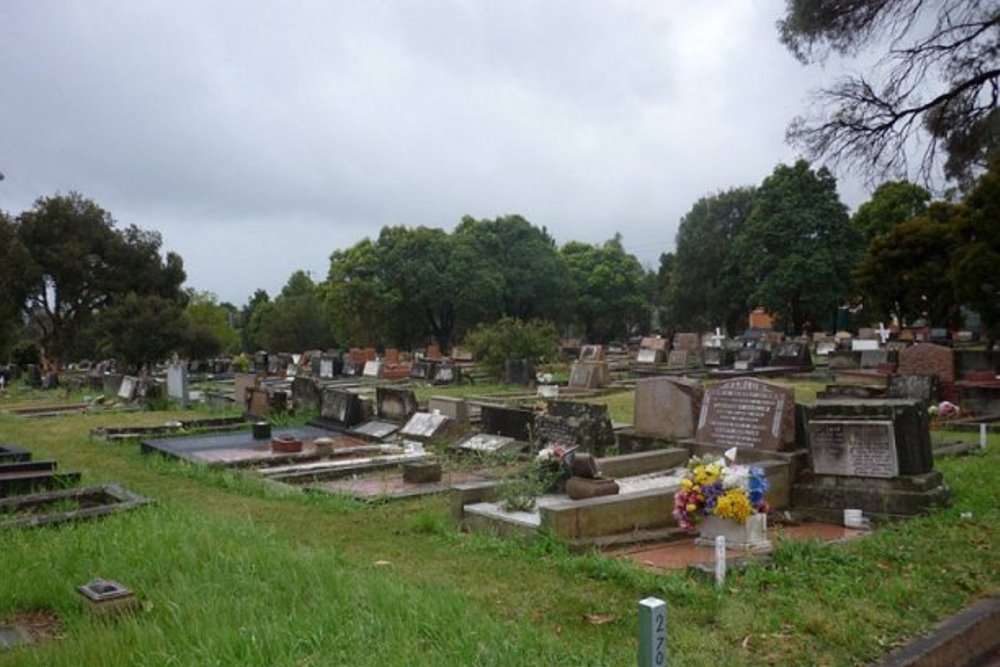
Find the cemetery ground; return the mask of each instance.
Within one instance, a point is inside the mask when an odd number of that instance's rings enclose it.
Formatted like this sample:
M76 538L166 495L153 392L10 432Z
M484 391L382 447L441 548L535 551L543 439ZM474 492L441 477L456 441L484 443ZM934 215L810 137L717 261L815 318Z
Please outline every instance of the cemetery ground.
M988 450L936 462L954 493L953 506L914 519L881 527L866 538L843 543L777 541L772 562L732 571L722 589L701 574L685 571L653 573L634 563L599 553L575 554L551 538L502 538L458 532L451 523L446 496L367 504L340 497L287 491L242 474L141 455L137 444L111 443L88 436L95 426L156 425L195 414L191 410L70 415L34 421L0 413L0 441L18 443L67 470L81 470L85 484L116 481L155 502L131 512L59 527L0 531L0 623L17 614L46 612L52 620L33 645L0 652L0 665L370 665L392 663L420 665L635 665L636 601L651 595L668 601L670 665L867 665L948 615L1000 589L1000 435L992 434ZM97 577L116 580L136 591L141 610L111 619L96 618L85 609L74 587ZM631 420L632 392L603 396L615 421ZM38 402L36 393L4 399L3 408ZM977 439L979 434L947 434L947 439ZM795 385L806 396L816 387Z

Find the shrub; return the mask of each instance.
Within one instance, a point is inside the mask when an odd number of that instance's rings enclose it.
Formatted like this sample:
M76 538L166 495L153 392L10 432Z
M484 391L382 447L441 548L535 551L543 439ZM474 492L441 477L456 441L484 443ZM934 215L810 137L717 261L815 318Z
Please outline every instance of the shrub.
M527 359L535 364L555 358L558 352L558 335L554 323L542 320L524 321L510 317L504 317L492 324L482 324L466 337L465 343L472 351L476 360L492 375L498 378L502 376L505 363L508 359Z

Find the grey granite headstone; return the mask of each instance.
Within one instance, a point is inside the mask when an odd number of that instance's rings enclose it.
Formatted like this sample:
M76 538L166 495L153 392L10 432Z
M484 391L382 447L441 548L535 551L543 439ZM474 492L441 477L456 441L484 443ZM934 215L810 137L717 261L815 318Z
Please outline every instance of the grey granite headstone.
M186 406L189 401L189 380L187 370L185 364L181 363L170 363L167 368L167 393L169 397L180 401L182 406Z
M420 440L429 440L439 436L447 427L449 420L445 415L432 413L423 413L419 412L414 414L400 431L400 436L414 438Z
M861 420L824 420L810 420L808 425L810 454L814 473L819 474L862 477L891 478L899 476L899 464L897 454L893 421Z
M634 410L634 428L638 433L677 439L694 437L697 426L704 392L699 382L684 378L659 377L639 380L636 384Z

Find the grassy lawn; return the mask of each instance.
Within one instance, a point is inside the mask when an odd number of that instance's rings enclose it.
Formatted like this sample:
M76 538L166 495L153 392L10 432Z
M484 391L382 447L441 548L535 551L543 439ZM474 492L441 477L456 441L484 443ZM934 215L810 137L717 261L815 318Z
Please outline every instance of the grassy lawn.
M987 452L939 463L956 495L952 508L877 531L872 537L847 544L779 543L772 567L731 574L724 591L687 572L656 576L630 564L594 554L577 556L545 537L532 542L464 534L452 529L445 498L366 505L341 498L283 493L247 477L141 456L137 445L111 444L88 437L93 426L156 425L172 419L204 415L189 411L80 415L32 421L0 414L0 440L31 447L37 459L56 457L62 469L83 471L85 484L115 481L156 500L154 505L96 522L55 528L0 533L0 620L20 609L53 609L62 618L61 638L31 648L0 652L0 665L382 665L629 665L635 662L635 602L650 594L669 601L671 665L864 665L942 617L1000 588L1000 441L995 434ZM142 613L108 622L91 618L74 588L95 577L113 578L134 589L144 604ZM604 397L616 421L631 416L631 392Z

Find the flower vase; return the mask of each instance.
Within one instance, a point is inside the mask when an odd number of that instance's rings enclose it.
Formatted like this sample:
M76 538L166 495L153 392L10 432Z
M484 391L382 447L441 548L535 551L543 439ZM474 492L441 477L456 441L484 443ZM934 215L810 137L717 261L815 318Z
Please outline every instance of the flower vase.
M748 517L747 521L742 523L732 519L726 519L711 515L703 518L699 525L699 537L695 539L698 546L714 546L716 536L725 536L727 549L732 549L750 551L769 551L772 547L771 543L767 538L767 515L763 513L756 513Z

